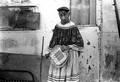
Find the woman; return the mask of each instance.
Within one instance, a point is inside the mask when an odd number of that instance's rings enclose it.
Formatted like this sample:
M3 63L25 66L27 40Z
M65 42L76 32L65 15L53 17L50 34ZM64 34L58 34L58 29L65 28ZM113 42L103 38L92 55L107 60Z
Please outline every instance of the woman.
M53 31L53 35L49 45L49 51L51 54L52 49L57 45L63 46L60 48L65 51L67 50L69 58L68 57L67 61L63 67L59 68L55 67L53 63L52 62L49 69L48 82L78 82L79 80L79 68L78 55L78 51L80 51L82 47L83 49L84 43L80 33L78 29L75 25L69 18L70 14L70 10L66 7L61 7L57 9L57 10L59 14L60 20L61 18L61 22L57 24L56 25Z

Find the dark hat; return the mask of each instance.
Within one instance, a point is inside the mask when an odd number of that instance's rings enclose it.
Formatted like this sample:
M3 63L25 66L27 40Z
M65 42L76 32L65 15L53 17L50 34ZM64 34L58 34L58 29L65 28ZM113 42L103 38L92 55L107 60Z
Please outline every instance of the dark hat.
M63 6L63 7L58 8L57 11L61 11L61 10L65 11L69 11L69 9L68 8Z

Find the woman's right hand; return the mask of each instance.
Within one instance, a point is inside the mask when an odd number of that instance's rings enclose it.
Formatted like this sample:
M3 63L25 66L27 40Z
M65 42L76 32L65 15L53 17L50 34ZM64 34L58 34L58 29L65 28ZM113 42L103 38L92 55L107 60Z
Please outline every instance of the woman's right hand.
M44 58L47 58L45 59L49 58L50 53L46 53L48 54L45 54Z

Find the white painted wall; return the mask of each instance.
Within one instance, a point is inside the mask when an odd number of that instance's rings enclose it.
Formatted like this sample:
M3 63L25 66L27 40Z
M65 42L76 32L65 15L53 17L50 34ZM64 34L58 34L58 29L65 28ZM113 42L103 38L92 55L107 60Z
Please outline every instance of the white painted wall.
M32 4L34 4L38 6L37 11L40 12L40 30L34 31L35 32L31 31L25 31L21 32L23 31L18 32L12 31L14 32L10 31L2 32L1 30L0 35L0 52L16 53L29 54L36 54L40 55L41 53L42 47L41 43L42 45L42 39L43 35L45 37L44 40L45 38L44 52L45 52L50 40L52 34L52 30L56 24L57 23L60 21L58 14L57 9L58 8L62 6L66 6L69 7L70 1L71 0L30 0ZM2 0L1 2L0 0L0 5L9 5L13 3L9 0ZM19 46L13 47L15 45L12 45L12 47L8 47L10 46L10 42L11 40L18 43ZM36 47L34 46L29 45L33 42L31 42L32 39L36 40L38 42ZM8 39L10 40L7 43L4 42L4 40L8 40ZM26 44L27 41L27 45L22 45L25 44ZM27 40L28 38L29 40L29 41ZM17 0L19 1L21 0ZM7 45L5 45L6 43Z
M54 28L55 24L59 22L60 20L58 16L57 8L62 7L60 6L65 6L69 7L70 4L70 0L31 0L31 1L39 6L39 10L41 14L41 26L42 30L48 31Z

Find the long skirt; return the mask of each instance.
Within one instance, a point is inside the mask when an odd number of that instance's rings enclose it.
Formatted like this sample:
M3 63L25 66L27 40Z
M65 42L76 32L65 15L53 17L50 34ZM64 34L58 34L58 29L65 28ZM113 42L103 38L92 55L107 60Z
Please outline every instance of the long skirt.
M61 68L57 68L51 63L49 70L48 81L49 82L79 82L79 65L78 56L78 52L74 50L71 50L67 53L69 53L69 57L67 63Z

